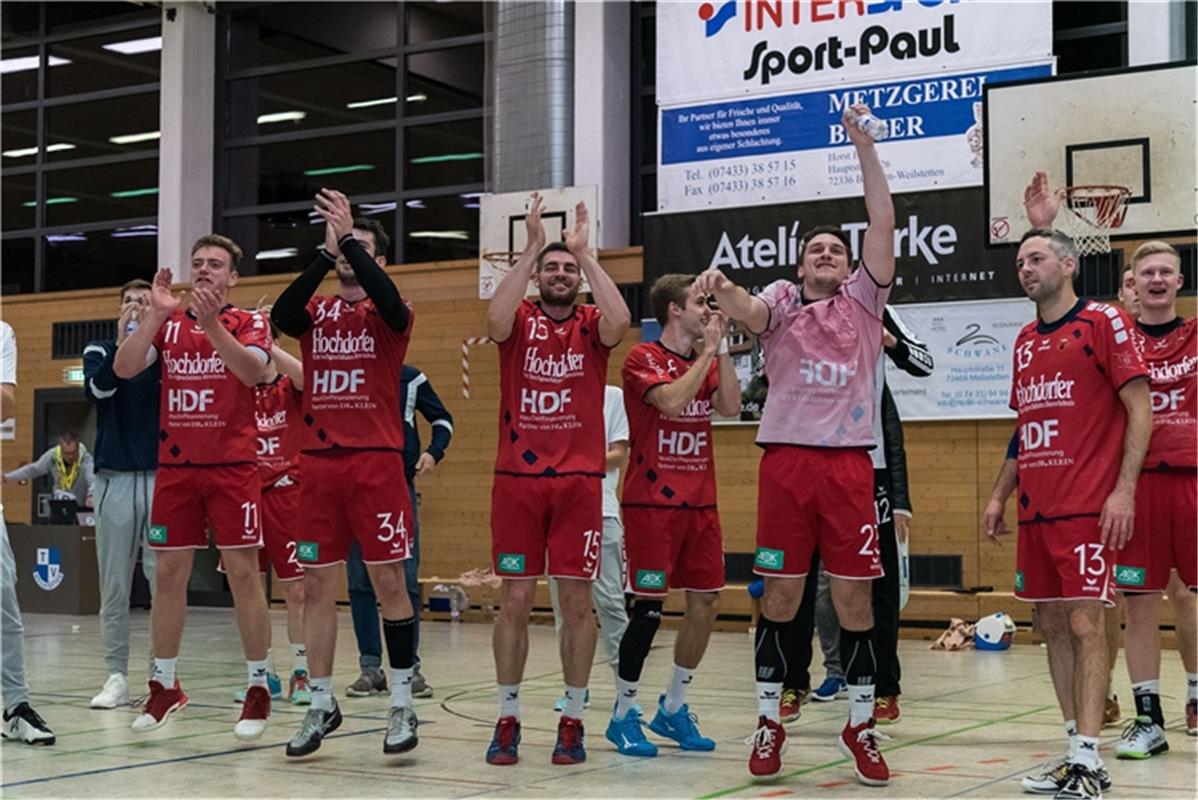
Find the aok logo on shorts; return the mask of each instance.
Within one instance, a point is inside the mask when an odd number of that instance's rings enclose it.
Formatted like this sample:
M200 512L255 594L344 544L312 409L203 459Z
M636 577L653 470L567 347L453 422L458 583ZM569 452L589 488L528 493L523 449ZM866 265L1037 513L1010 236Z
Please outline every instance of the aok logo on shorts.
M1115 569L1115 575L1116 583L1122 586L1144 586L1146 579L1146 573L1144 568L1133 567L1121 565L1117 565Z
M319 557L319 544L316 542L296 541L296 555L298 560L304 562L315 562Z
M759 568L777 570L782 569L784 562L784 552L781 550L762 547L757 547L754 563Z
M1014 587L1016 592L1023 592L1025 584L1024 572L1017 570L1015 576Z
M150 527L147 538L151 543L158 544L165 544L167 541L167 527L162 525L155 525Z
M525 569L525 554L500 553L497 559L497 567L499 572L504 573L523 573Z
M659 589L664 590L666 587L666 577L664 571L656 570L642 570L637 570L636 583L636 588L641 589Z

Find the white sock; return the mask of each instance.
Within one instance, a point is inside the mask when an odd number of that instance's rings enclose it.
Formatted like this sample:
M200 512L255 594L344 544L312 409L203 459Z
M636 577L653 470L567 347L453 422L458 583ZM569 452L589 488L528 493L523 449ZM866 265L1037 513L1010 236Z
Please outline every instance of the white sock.
M508 685L497 684L499 703L499 714L500 718L509 717L514 717L519 721L520 715L519 694L520 684Z
M583 718L585 703L586 687L576 687L565 685L565 702L562 712L562 716L580 720Z
M1138 696L1144 694L1151 694L1160 695L1160 683L1159 679L1148 680L1137 682L1132 684L1133 696Z
M413 671L412 667L406 668L391 668L391 707L412 707L412 702L411 684Z
M780 697L782 690L782 682L763 682L756 682L758 705L758 715L780 724Z
M268 674L272 675L276 675L277 671L274 660L272 651L269 647L264 662Z
M1098 750L1100 741L1099 737L1089 737L1078 734L1076 738L1077 746L1070 760L1074 763L1080 764L1091 770L1097 770L1101 764Z
M307 654L306 645L299 643L291 643L291 647L293 664L293 672L308 672Z
M248 679L248 685L268 687L267 675L273 673L269 666L270 659L269 658L261 660L246 660Z
M173 688L176 678L177 657L169 659L155 658L151 675L151 679L160 683L163 687L168 689Z
M663 703L664 711L670 715L676 714L686 702L687 689L692 681L695 670L685 668L675 664Z
M616 681L617 687L617 701L615 715L617 719L623 719L631 709L633 709L638 703L638 682L632 681L626 681L617 677Z
M1198 673L1192 673L1186 672L1187 690L1187 702L1191 700L1198 700Z
M850 725L854 727L866 723L873 718L875 701L874 684L860 685L853 685L849 684L848 689L850 704Z
M1075 719L1069 719L1064 721L1064 728L1067 736L1072 743L1073 738L1077 736L1077 724Z
M311 677L309 681L311 696L311 708L329 712L333 711L334 703L334 698L332 692L332 681L331 676L322 678Z

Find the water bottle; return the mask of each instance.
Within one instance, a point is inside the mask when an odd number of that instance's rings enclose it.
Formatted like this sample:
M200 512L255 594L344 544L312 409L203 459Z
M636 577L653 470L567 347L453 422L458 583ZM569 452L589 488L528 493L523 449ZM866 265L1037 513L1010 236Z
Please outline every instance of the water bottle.
M469 600L466 594L462 588L456 584L448 587L450 603L450 608L451 622L460 622L462 610L469 610Z
M125 330L126 335L130 335L134 333L138 326L138 322L136 318L132 318L126 323Z
M851 109L849 112L850 121L855 124L859 131L863 132L876 142L883 140L888 137L888 129L886 123L871 114L859 114Z

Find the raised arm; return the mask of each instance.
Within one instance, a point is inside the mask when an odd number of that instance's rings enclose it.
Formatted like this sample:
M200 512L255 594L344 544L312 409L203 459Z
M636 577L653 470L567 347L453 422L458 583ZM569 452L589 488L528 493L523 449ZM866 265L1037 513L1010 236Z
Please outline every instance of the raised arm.
M533 192L529 212L525 217L526 237L526 246L513 268L503 277L495 290L488 309L487 327L489 337L497 343L505 341L511 334L517 310L526 295L528 284L531 279L538 255L545 245L546 237L541 218L543 210L543 197Z
M752 296L742 287L737 286L721 271L716 268L700 273L696 280L696 285L702 293L714 296L720 310L729 318L744 323L749 331L755 334L763 333L769 323L769 308L760 298Z
M171 292L172 271L164 267L156 272L151 293L150 307L143 322L120 345L114 357L113 370L117 378L127 379L134 376L146 368L153 360L150 355L154 339L162 325L180 305L182 299Z
M261 381L263 368L269 359L269 353L259 347L243 345L221 322L220 313L223 303L216 293L205 287L196 287L192 289L191 309L216 351L220 355L226 366L245 386L253 387Z
M307 309L307 304L336 262L336 256L327 249L318 253L312 264L291 283L279 296L271 308L270 317L279 330L294 338L301 338L312 325L312 319Z
M579 264L583 275L587 280L596 304L602 315L599 322L600 339L605 346L612 347L619 343L630 326L631 316L627 306L615 283L601 266L587 244L588 236L589 213L584 203L580 202L575 207L575 227L565 235L565 243Z
M301 361L275 343L271 349L271 356L279 372L287 376L298 391L302 392L304 388L303 371L303 365Z
M877 153L874 141L869 135L859 129L850 117L852 113L863 115L871 114L865 105L856 104L846 110L843 122L848 136L856 150L863 180L864 196L869 223L863 239L861 258L876 283L883 286L890 284L895 274L894 242L895 212L885 172Z
M336 246L350 265L360 285L374 304L381 318L395 331L404 332L410 323L410 312L401 297L397 286L375 259L386 255L378 252L372 256L352 234L353 224L352 208L347 196L338 191L322 188L317 196L315 210L326 222L326 240L330 230L336 238Z
M1065 191L1062 187L1055 190L1051 188L1047 174L1043 171L1036 171L1024 192L1024 206L1031 226L1035 228L1051 228L1059 211L1060 205L1065 195Z

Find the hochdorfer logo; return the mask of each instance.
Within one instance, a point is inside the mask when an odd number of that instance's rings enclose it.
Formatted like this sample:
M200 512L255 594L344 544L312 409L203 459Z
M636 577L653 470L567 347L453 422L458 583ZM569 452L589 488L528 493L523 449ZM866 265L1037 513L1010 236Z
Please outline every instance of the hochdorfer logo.
M334 330L331 335L324 332L319 328L313 329L312 348L313 355L369 355L375 353L375 339L364 329L357 333Z
M1021 406L1041 402L1072 401L1072 391L1075 381L1063 379L1059 370L1052 378L1044 375L1032 379L1025 384L1021 381L1017 382L1015 389L1017 402Z
M525 352L524 370L526 374L542 377L560 379L576 375L582 373L584 362L584 354L568 349L565 353L558 355L542 355L536 347L531 347Z
M176 355L166 351L163 355L163 360L169 375L176 376L188 375L195 376L212 376L223 375L226 371L225 364L219 354L213 353L207 356L202 356L198 353L184 353Z

